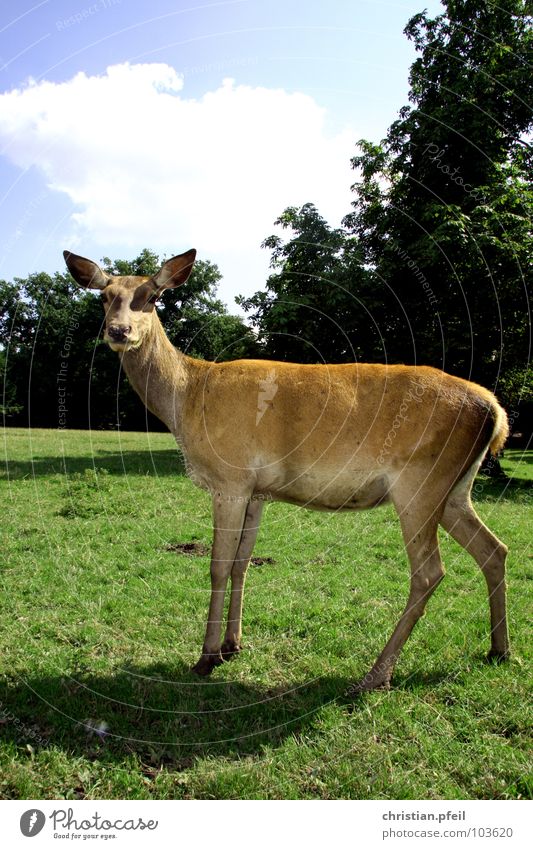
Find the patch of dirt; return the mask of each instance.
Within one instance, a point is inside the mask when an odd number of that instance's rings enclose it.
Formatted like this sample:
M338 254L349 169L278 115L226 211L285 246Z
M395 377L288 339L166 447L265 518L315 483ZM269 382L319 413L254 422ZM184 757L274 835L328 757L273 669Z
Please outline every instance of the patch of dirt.
M184 554L190 556L205 556L210 554L211 548L203 543L191 541L191 542L170 543L163 546L163 550L176 553ZM271 557L252 557L250 563L254 566L273 565L276 561Z
M163 546L163 550L193 556L204 556L210 554L210 547L200 542L185 542L183 543L171 543Z
M275 564L275 560L271 557L252 557L250 563L255 566L270 565Z

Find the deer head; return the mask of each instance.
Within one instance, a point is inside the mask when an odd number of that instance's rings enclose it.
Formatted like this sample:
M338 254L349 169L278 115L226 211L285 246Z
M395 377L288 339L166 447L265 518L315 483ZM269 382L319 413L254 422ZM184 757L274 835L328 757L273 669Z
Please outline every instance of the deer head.
M68 268L75 281L82 287L100 290L105 312L105 328L104 339L114 351L125 351L139 348L150 331L154 317L155 303L165 289L179 287L188 279L196 257L196 250L192 249L166 261L154 276L113 276L104 272L95 262L67 251L63 253Z

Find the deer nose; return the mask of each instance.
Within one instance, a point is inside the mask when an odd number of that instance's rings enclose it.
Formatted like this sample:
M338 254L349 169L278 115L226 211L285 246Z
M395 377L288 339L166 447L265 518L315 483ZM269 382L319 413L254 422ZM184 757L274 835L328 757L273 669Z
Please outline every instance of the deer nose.
M110 325L107 331L108 335L113 341L120 342L125 341L131 330L131 326L121 325Z

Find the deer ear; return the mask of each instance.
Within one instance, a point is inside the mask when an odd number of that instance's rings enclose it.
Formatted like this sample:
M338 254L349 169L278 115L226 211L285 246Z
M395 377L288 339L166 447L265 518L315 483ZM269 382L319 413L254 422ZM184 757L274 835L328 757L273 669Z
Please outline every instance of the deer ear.
M175 288L186 282L191 272L196 256L196 250L192 249L182 254L174 257L166 261L158 272L151 278L150 283L156 290L160 291L167 288Z
M97 264L83 257L74 254L65 250L63 254L68 269L72 276L79 285L85 288L98 289L103 289L108 283L110 278L101 269Z

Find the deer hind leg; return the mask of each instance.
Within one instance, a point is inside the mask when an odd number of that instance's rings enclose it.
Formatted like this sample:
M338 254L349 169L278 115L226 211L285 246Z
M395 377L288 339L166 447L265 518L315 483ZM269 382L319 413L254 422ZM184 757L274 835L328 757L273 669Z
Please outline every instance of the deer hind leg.
M498 661L506 660L509 656L509 643L506 612L505 563L508 549L486 526L477 515L470 500L470 491L474 475L469 475L454 488L447 500L441 522L444 529L475 559L486 579L489 597L491 625L491 648L487 658Z
M243 530L248 498L228 499L218 495L213 497L214 519L214 537L210 568L211 582L211 595L205 637L201 657L192 670L198 674L204 676L209 675L215 666L223 662L221 651L221 628L223 617L225 595L227 583L233 567Z
M231 591L226 633L221 649L222 658L227 661L241 650L242 622L242 613L243 595L246 573L258 533L264 502L259 499L248 503L241 537L231 572Z
M437 532L441 509L436 506L432 513L428 511L428 498L422 498L419 493L411 500L405 499L402 504L392 495L399 516L404 540L411 568L410 590L407 603L392 635L368 674L348 692L352 693L375 689L389 689L393 671L401 650L417 622L423 614L428 600L444 576L444 570L439 551Z

